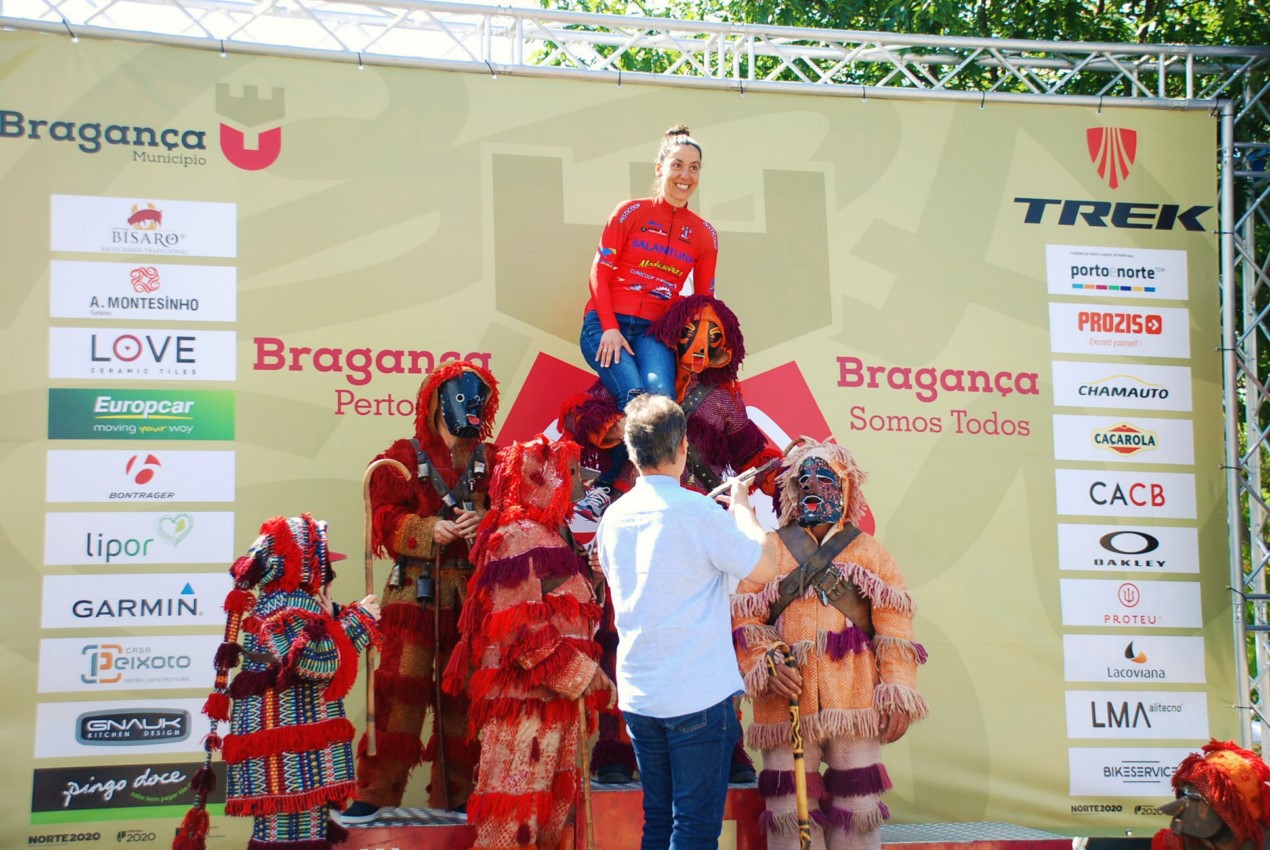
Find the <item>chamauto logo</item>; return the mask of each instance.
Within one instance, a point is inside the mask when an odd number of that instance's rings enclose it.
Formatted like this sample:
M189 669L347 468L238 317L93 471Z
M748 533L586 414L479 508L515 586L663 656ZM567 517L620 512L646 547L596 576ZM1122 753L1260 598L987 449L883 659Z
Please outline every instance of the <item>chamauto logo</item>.
M228 84L217 84L215 93L216 111L218 115L250 130L252 138L229 123L221 122L219 126L219 142L222 153L231 164L243 170L256 171L266 169L276 162L282 151L282 127L275 126L285 115L285 89L273 86L269 98L261 97L259 87L252 85L244 86L241 95L235 95Z
M1137 132L1129 129L1108 127L1093 127L1086 130L1086 141L1090 160L1094 164L1099 176L1106 181L1111 189L1117 189L1129 175L1131 166L1135 163L1137 151Z
M138 293L151 293L156 291L160 288L161 284L159 271L153 266L140 266L130 270L130 281L133 289Z

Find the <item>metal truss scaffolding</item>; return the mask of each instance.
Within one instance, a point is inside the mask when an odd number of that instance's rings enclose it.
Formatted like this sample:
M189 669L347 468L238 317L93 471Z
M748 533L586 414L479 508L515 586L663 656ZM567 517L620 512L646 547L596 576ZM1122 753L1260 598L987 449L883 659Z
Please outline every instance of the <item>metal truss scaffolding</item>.
M86 37L140 40L227 52L299 56L351 63L433 68L495 75L554 76L628 83L749 91L777 91L864 98L1021 102L1170 109L1207 109L1221 116L1218 148L1222 311L1231 606L1236 658L1247 652L1249 665L1236 665L1235 698L1239 700L1242 742L1250 746L1270 707L1270 493L1263 469L1270 460L1270 47L1215 47L981 39L796 28L402 0L327 3L313 0L0 0L0 26Z

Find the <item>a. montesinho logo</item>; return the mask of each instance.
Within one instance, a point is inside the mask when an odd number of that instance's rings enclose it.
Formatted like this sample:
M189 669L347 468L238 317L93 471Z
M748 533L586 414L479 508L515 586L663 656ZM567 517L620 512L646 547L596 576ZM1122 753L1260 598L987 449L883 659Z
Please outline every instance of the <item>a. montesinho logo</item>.
M151 293L156 291L160 288L161 284L159 271L153 266L139 266L130 271L130 281L133 289L138 293Z
M1094 127L1086 129L1086 141L1090 160L1095 165L1098 175L1107 182L1111 189L1117 189L1125 181L1136 158L1137 150L1137 131L1122 128Z

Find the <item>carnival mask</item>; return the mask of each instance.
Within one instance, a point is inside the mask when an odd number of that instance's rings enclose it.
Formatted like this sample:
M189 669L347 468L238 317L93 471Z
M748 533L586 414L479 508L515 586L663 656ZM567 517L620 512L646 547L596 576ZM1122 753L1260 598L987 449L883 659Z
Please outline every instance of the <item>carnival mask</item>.
M488 389L479 376L472 372L465 372L442 383L438 391L441 411L445 424L450 433L459 438L474 438L480 434L485 406L489 396Z
M1171 817L1170 830L1176 835L1186 835L1202 839L1209 839L1225 826L1224 822L1193 785L1187 784L1182 787L1182 796L1171 802L1160 807L1160 812Z
M842 520L844 509L844 496L842 484L838 475L824 459L810 456L800 465L798 482L801 495L800 503L801 508L797 521L800 526L809 527L825 524L834 524Z
M681 331L679 342L677 347L680 366L688 371L699 374L707 368L716 368L725 366L731 361L732 351L728 345L721 321L712 306L705 306L699 315L685 323Z

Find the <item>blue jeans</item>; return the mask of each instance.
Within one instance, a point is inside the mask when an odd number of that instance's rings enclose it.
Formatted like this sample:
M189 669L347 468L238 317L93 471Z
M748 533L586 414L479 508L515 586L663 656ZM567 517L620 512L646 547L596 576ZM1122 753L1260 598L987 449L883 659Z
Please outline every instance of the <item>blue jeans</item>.
M581 351L588 364L595 371L622 409L631 398L644 392L675 397L675 358L670 348L646 334L651 320L617 313L618 328L634 352L634 357L622 350L620 361L603 368L599 363L597 355L603 331L597 312L593 310L585 314L579 342Z
M676 717L656 718L628 712L624 715L635 752L643 788L644 825L640 850L717 850L727 792L730 756L740 729L730 697L704 710Z

